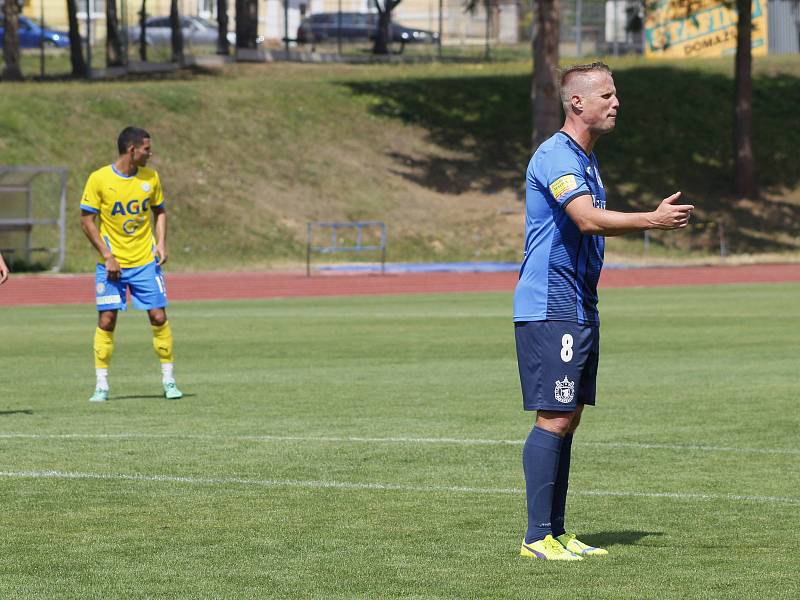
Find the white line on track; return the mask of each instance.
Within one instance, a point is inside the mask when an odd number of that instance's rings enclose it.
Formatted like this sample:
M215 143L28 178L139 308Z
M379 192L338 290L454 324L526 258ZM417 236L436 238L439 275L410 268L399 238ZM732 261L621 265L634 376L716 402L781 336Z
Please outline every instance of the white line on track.
M124 432L107 434L89 433L39 434L15 433L0 433L0 439L39 439L43 440L74 439L143 439L271 442L291 441L327 443L365 443L432 444L474 446L486 445L515 446L522 445L524 440L480 439L439 437L435 438L419 437L376 437L342 436L240 435L184 434ZM757 454L800 456L800 449L790 448L768 448L657 443L576 441L576 446L619 449L662 450Z
M333 481L301 480L253 479L224 477L213 478L182 476L112 473L75 472L48 470L46 471L0 471L0 477L12 479L45 479L123 481L222 486L235 485L270 488L283 487L313 489L335 489L361 491L388 491L504 495L522 495L524 490L516 488L489 488L454 486L437 486L363 482L363 483ZM800 498L768 496L664 492L635 492L590 490L570 492L575 495L597 497L623 497L710 501L773 503L800 505Z

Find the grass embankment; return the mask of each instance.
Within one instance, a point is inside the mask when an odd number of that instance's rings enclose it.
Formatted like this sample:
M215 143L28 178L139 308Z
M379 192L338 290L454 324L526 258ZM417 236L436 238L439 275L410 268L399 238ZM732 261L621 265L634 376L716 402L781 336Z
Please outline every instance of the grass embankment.
M3 346L14 350L3 358L4 379L0 419L2 449L0 586L6 599L148 598L446 598L497 599L564 598L564 593L606 600L742 599L759 597L766 588L775 600L797 599L800 532L795 339L784 334L800 325L794 301L800 285L608 290L603 294L604 337L596 408L587 409L573 448L568 524L588 542L609 547L610 557L570 565L532 562L517 555L526 522L520 452L532 420L522 413L507 294L339 298L222 303L179 303L169 309L176 336L178 381L187 396L176 402L161 400L159 370L143 315L121 315L111 373L111 399L106 405L90 405L92 310L78 306L3 309ZM767 409L781 418L764 418Z
M304 254L306 221L372 219L388 222L391 260L516 260L522 247L522 191L524 170L529 156L529 66L528 62L467 65L369 66L272 64L236 65L214 73L184 73L169 78L92 83L56 82L3 85L0 101L0 164L53 164L69 166L70 221L67 270L89 270L95 259L78 227L76 206L88 172L115 158L115 136L124 125L138 123L153 132L156 157L152 164L161 172L170 206L172 269L253 268L300 262ZM756 61L755 73L756 150L766 202L734 202L731 195L732 61L676 64L623 59L613 62L623 107L617 132L600 142L598 150L611 208L646 208L678 188L701 209L691 235L655 236L650 256L663 254L662 241L672 245L669 256L708 256L715 248L718 222L724 222L729 252L797 251L800 204L796 190L800 173L792 161L800 133L786 124L792 100L800 94L800 61L793 59ZM610 242L609 251L634 259L642 253L641 237Z

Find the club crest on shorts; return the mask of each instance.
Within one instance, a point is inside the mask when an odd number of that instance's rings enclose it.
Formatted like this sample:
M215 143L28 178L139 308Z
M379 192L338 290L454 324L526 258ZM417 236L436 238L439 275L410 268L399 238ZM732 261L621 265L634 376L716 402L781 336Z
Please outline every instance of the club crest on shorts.
M569 380L565 374L564 380L555 382L555 400L560 403L567 404L573 401L575 394L575 382Z
M104 283L103 282L99 282L96 286L96 291L99 295L100 294L104 293L106 287Z

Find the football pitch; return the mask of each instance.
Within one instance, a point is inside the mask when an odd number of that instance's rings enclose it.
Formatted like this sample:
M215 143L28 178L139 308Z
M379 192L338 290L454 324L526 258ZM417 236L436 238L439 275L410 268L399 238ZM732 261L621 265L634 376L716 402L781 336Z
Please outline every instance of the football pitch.
M0 598L499 598L684 599L797 598L800 593L800 416L798 386L799 284L601 290L602 339L597 408L587 408L574 445L567 526L590 544L608 547L611 556L572 563L533 561L517 556L525 524L521 447L533 419L521 409L509 293L385 296L172 304L169 314L176 340L176 378L186 398L171 402L160 398L160 375L144 313L121 314L110 375L111 402L88 404L94 381L91 342L95 316L91 306L0 309Z

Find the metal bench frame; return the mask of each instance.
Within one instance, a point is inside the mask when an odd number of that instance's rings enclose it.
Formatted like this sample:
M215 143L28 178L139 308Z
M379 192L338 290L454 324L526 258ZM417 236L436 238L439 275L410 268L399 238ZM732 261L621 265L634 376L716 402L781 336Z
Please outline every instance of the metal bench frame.
M11 166L0 166L0 199L3 192L23 193L27 195L26 217L0 218L0 231L24 231L26 241L23 250L27 261L31 262L31 252L42 251L57 255L57 261L52 270L58 272L63 267L65 256L66 212L66 187L68 170L62 167ZM59 205L59 217L55 219L33 219L33 204L32 181L41 174L59 174L61 186ZM32 247L32 227L40 225L57 225L59 229L59 246L55 248ZM8 173L26 173L30 175L26 183L18 184L2 184L3 176ZM7 248L2 250L16 252L17 248Z
M313 253L326 254L345 252L360 252L381 251L381 274L385 274L387 230L385 223L378 221L339 222L321 221L313 221L307 223L307 245L306 276L311 277L311 257ZM379 228L381 233L379 245L364 243L363 231L369 228ZM356 244L342 244L338 234L340 230L351 230L356 229ZM314 231L330 229L330 243L326 245L314 243Z

